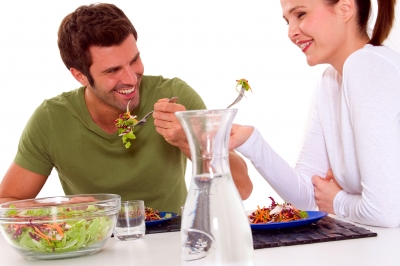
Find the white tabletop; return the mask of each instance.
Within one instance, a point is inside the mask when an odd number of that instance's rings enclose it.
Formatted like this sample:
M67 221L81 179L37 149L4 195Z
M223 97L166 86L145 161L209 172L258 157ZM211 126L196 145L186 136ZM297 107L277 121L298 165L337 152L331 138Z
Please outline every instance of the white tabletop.
M325 266L336 265L400 265L400 228L381 228L357 225L377 233L378 237L369 237L365 238L318 243L260 249L254 250L254 265L321 265ZM139 240L124 242L111 238L100 252L94 255L70 259L47 261L27 261L9 246L3 237L0 237L0 265L50 265L65 266L110 265L114 266L121 265L160 265L164 266L181 265L180 256L180 232L149 234Z

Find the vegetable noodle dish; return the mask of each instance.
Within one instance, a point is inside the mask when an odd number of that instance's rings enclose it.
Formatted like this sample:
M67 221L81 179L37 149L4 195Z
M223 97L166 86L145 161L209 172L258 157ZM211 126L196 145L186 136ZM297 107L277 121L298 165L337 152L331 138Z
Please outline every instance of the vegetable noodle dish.
M163 216L162 218L161 215L159 211L157 210L153 210L153 209L149 207L145 207L145 221L153 221L160 220L172 217L173 216L169 213L165 214L164 218Z
M308 216L308 212L299 210L289 203L278 204L272 197L269 197L272 201L271 205L267 208L266 207L260 208L258 205L258 208L248 216L251 224L257 224L273 222L285 222L306 219Z
M10 210L6 212L6 217L13 218L24 218L27 222L10 223L2 225L3 232L8 235L14 245L22 249L45 253L54 252L66 252L89 246L107 238L113 223L112 219L107 216L97 216L89 218L77 218L76 216L80 214L84 215L96 213L98 209L95 205L89 205L85 210L74 210L67 208L57 207L57 211L50 213L50 209L45 209L27 210L19 212L13 210L14 206L10 204ZM51 216L52 213L56 213L57 217L63 220L62 222L56 222L52 221L46 222L44 216ZM40 219L40 222L35 222L34 219Z

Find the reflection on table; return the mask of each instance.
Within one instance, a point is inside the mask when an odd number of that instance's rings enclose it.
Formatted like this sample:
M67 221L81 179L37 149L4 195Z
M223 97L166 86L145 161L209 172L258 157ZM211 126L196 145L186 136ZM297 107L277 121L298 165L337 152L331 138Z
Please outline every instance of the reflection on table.
M337 241L318 242L306 241L302 244L262 248L254 250L254 265L281 265L283 260L298 265L322 265L326 266L335 265L398 265L398 256L400 252L400 228L380 228L355 224L357 227L367 229L363 232L377 233L377 236L349 239ZM0 256L4 262L0 265L49 265L66 266L72 265L76 266L85 265L160 265L181 265L180 254L180 231L159 233L148 233L143 239L127 242L119 241L113 238L109 240L101 252L91 256L55 261L26 261L7 244L3 237L0 237ZM343 220L344 222L349 223L349 221Z

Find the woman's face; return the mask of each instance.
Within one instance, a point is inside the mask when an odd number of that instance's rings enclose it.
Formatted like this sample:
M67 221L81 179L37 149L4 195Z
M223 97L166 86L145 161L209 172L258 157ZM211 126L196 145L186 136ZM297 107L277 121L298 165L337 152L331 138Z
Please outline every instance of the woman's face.
M297 45L306 56L307 62L310 66L326 63L334 65L336 61L341 60L341 51L345 42L346 32L344 28L344 23L339 14L338 5L332 6L327 6L323 0L281 0L281 4L284 18L288 24L288 36L293 43Z

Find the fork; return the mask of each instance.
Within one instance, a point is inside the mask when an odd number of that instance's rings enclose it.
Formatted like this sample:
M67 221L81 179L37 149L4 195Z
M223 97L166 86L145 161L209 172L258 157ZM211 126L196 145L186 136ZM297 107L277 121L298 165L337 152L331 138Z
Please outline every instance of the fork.
M240 102L242 99L244 95L245 89L242 85L238 96L235 100L235 101L228 106L227 109Z
M152 111L146 114L143 118L133 125L134 126L140 125L144 125L146 122L147 117L151 115L155 110ZM173 97L167 102L172 103L176 103L178 99L178 97Z

